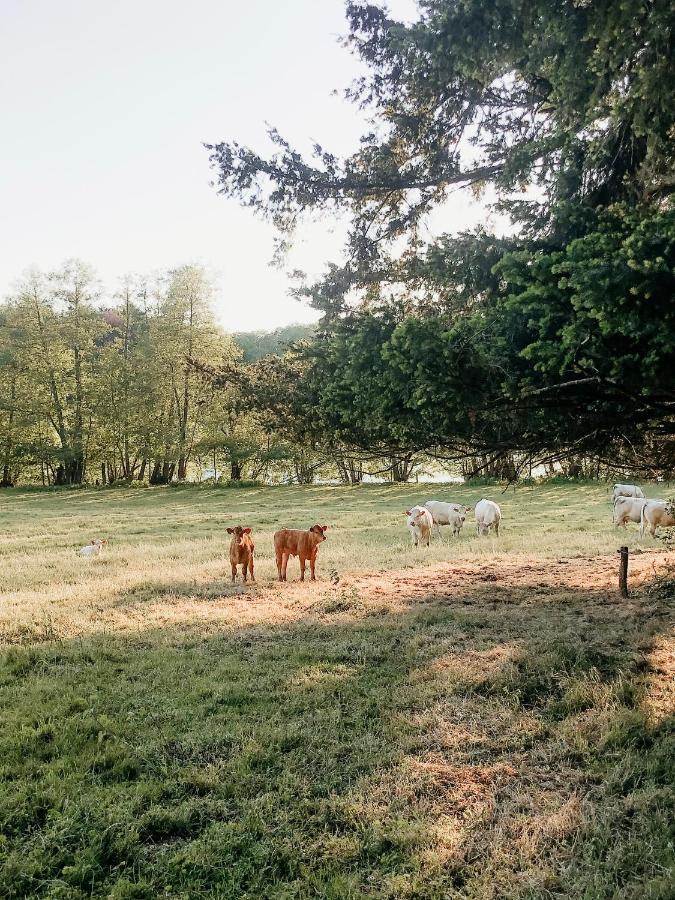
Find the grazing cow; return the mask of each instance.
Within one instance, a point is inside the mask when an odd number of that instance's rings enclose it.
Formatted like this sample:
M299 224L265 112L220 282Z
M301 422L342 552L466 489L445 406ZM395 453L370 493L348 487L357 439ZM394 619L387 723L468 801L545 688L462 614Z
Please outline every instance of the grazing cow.
M416 548L420 542L429 547L434 521L431 512L425 507L417 505L406 511L407 523L411 536L411 540Z
M644 498L644 494L642 490L639 486L632 484L615 484L613 487L613 500L620 496L639 498Z
M97 540L92 540L90 544L83 547L78 551L79 555L85 557L92 557L100 555L103 546L109 542L105 539L95 539Z
M439 539L441 535L440 529L440 525L452 525L453 535L459 536L460 532L465 520L467 512L471 511L472 508L459 504L433 500L425 502L425 507L431 512L433 520Z
M647 501L643 498L638 498L622 496L617 496L613 505L613 519L615 527L623 526L625 528L628 521L640 523L642 508Z
M247 574L250 574L251 581L255 581L254 572L254 555L255 547L251 535L252 528L248 527L237 526L233 528L227 527L227 533L232 535L230 546L230 557L232 577L232 583L236 582L237 570L237 566L241 564L244 583L247 581Z
M475 505L475 513L477 532L478 535L488 534L490 528L494 528L495 536L499 536L499 528L501 520L501 511L499 505L493 501L483 498Z
M326 540L325 532L329 526L315 524L305 531L301 530L281 529L274 534L274 542L276 561L279 581L287 581L287 567L289 556L298 556L300 563L301 581L304 581L306 563L309 559L310 566L311 580L315 581L315 567L319 544Z
M644 536L645 527L648 527L651 536L654 537L657 527L670 527L675 526L675 501L669 500L648 500L642 507L640 523L640 536Z

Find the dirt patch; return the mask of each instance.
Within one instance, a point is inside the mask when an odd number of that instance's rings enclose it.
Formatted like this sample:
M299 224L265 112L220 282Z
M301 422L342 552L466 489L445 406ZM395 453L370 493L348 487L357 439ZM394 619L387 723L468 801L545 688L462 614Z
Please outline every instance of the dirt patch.
M515 558L501 557L484 564L471 561L437 565L415 570L397 570L369 575L343 577L343 588L355 588L362 601L373 598L409 603L422 598L460 600L482 586L516 589L543 589L547 592L572 590L613 592L618 590L618 554L594 557L560 558L556 560L522 557ZM633 590L655 576L663 574L675 564L674 555L658 548L631 555L629 563L629 587Z

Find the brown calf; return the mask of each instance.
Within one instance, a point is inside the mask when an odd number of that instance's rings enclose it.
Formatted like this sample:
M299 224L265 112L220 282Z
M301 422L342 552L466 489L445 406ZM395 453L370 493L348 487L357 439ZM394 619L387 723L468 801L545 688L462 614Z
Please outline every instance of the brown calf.
M276 532L274 536L274 542L279 581L286 581L287 566L289 556L298 556L300 561L301 581L304 581L306 561L310 562L311 581L315 580L315 567L318 545L326 539L325 534L328 526L314 525L306 531L285 529Z
M237 569L237 565L242 565L243 581L247 582L247 572L250 573L251 581L255 581L254 572L254 545L251 535L251 527L244 528L239 525L234 528L227 528L227 532L232 535L230 547L230 558L232 573L232 583L236 581Z

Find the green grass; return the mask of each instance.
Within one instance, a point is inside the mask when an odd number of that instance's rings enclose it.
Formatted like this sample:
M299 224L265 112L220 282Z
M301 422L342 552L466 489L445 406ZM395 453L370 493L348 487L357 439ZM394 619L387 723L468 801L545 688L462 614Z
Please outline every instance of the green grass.
M612 531L609 495L603 487L556 485L512 491L453 489L448 497L473 502L483 494L497 498L504 510L504 535L496 541L468 534L425 551L409 548L402 508L447 492L425 487L190 489L49 492L13 491L0 494L0 619L7 644L0 667L0 898L337 898L670 897L673 859L673 762L672 687L664 667L672 655L672 580L663 577L621 602L613 589L500 584L461 577L452 589L435 580L442 560L478 572L495 561L554 563L562 555L591 561L624 541ZM316 521L334 526L320 551L318 585L274 585L270 534L281 524L302 527ZM258 549L258 587L230 587L224 525L252 525ZM111 537L109 552L96 561L81 561L72 550L98 534ZM426 570L432 578L425 593L410 595L407 585L424 584ZM331 569L341 574L336 587L327 579Z

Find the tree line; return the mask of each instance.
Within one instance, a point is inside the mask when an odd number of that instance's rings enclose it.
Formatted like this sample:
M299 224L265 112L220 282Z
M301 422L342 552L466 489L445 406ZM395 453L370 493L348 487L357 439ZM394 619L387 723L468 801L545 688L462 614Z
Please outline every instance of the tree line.
M30 482L45 485L109 484L120 481L164 484L207 476L234 480L274 480L310 483L320 477L358 483L367 472L403 481L426 462L419 456L406 459L351 455L328 435L309 435L293 419L294 406L284 400L282 383L276 386L283 415L272 414L265 395L250 394L235 377L217 385L199 369L206 366L244 370L250 361L269 370L287 367L286 344L313 335L313 326L294 325L272 331L228 334L216 323L212 306L212 287L203 269L187 265L154 277L128 276L121 279L117 290L106 296L88 264L72 259L54 272L30 271L0 307L0 487ZM302 416L311 421L311 408L301 402Z
M185 477L203 428L212 427L209 390L185 366L185 355L196 352L211 360L235 360L237 351L233 341L216 328L208 303L209 286L202 270L187 266L153 279L125 277L113 297L105 299L90 267L78 261L69 261L56 271L45 273L34 269L0 308L0 448L3 485L11 485L21 478L49 484L79 484L86 480L106 483L116 479L148 479L154 484Z

